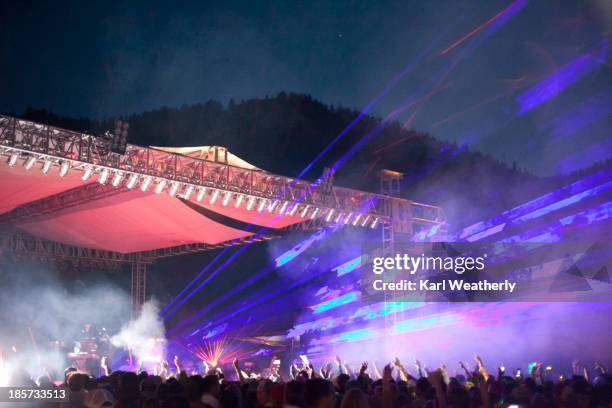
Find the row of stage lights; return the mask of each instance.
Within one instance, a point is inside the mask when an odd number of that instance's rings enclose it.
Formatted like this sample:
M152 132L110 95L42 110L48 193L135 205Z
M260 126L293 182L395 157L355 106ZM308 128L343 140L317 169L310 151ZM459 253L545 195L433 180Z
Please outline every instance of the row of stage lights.
M126 188L133 190L140 182L140 190L147 193L155 181L154 192L159 195L166 190L171 197L178 196L188 201L195 193L195 201L202 202L208 194L209 205L220 201L222 206L227 207L234 195L234 208L240 208L243 202L246 202L246 210L255 210L260 213L266 210L272 214L277 209L279 214L292 216L297 215L304 219L308 216L312 219L325 214L325 222L341 223L364 227L369 225L373 230L378 224L380 218L353 212L338 212L334 209L324 209L316 206L295 204L284 200L274 200L221 190L214 188L172 181L162 178L103 167L86 165L81 178L85 182L97 173L97 181L104 186L109 180L112 186L119 187L124 180ZM41 172L48 174L56 160L50 157L29 155L23 163L25 170L31 170L38 160L42 160ZM59 176L63 177L67 175L70 169L70 160L59 160ZM9 157L7 162L9 166L14 167L21 155L17 152L13 152Z

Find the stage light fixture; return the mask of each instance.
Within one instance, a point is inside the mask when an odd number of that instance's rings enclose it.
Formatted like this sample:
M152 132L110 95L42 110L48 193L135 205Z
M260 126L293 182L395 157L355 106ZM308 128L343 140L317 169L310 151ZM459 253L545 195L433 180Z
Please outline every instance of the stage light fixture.
M335 220L335 223L339 223L341 219L344 214L343 213L339 213Z
M216 202L218 198L220 193L219 190L214 190L211 195L209 202L211 205L215 203Z
M256 198L252 196L250 196L248 200L246 209L249 211L252 210L256 200Z
M178 192L180 185L178 182L172 182L168 193L170 197L175 197Z
M266 205L266 200L264 199L260 199L259 205L257 211L261 213L264 209Z
M182 195L182 198L186 200L189 200L194 190L194 186L190 184L188 185L187 185Z
M83 174L81 178L83 181L87 181L92 175L94 171L94 168L90 166L91 167L87 167L83 173Z
M115 123L116 128L114 132L111 137L110 150L115 153L122 154L122 155L126 153L127 145L127 139L128 135L129 123L120 120L116 120Z
M28 159L24 162L24 166L26 170L31 170L37 159L37 157L32 155L28 157Z
M141 190L142 192L146 192L149 188L153 180L153 177L151 176L146 176L143 181L141 185Z
M119 171L116 171L111 182L112 186L114 187L118 187L120 184L122 180L124 175L123 172Z
M160 179L155 189L155 193L157 194L161 194L161 193L164 189L167 183L168 182L164 179Z
M351 211L349 214L348 213L345 219L344 218L344 223L345 225L348 224L353 214Z
M375 229L378 223L379 219L377 218L375 218L371 225L371 228L374 229Z
M304 218L305 217L307 213L310 208L309 204L308 206L307 204L303 209L300 215L301 218Z
M278 204L278 200L274 200L269 204L268 209L268 210L271 214L273 212Z
M239 208L244 198L244 196L243 194L239 194L235 202L235 208Z
M296 215L294 214L297 212L298 208L298 204L296 203L292 208L289 213L290 216Z
M69 170L70 164L68 161L62 161L62 163L60 165L59 176L62 177L66 176Z
M366 227L365 226L369 221L371 217L370 215L367 215L361 224L362 227Z
M231 193L228 191L227 190L224 194L224 196L222 202L222 206L224 206L224 207L228 205L231 198Z
M356 226L360 219L362 215L361 214L357 214L353 221L353 226Z
M334 209L330 209L327 214L325 221L327 222L331 222L330 221L335 211Z
M17 161L19 157L19 153L15 152L13 153L12 153L8 160L7 164L11 167L15 166Z
M109 169L105 168L104 168L100 170L100 173L98 177L98 182L103 185L106 184L107 181L110 173Z
M51 160L48 159L44 161L44 162L41 170L43 174L47 174L50 170L52 165L53 164Z
M285 214L287 207L289 203L288 201L284 201L279 211L280 214L283 215Z
M126 186L128 189L132 189L135 187L138 180L138 174L134 173L132 173L128 179Z
M196 198L197 201L200 202L204 199L205 196L207 191L206 187L200 187L198 190L198 192Z
M312 219L314 219L318 214L320 210L317 206L312 213L310 217Z

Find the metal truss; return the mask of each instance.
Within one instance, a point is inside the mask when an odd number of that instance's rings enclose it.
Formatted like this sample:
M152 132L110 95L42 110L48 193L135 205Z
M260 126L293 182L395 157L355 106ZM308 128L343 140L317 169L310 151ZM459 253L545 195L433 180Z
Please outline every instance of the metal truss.
M19 231L15 229L11 229L0 236L0 254L8 254L15 258L25 257L48 261L52 260L60 264L67 263L76 267L92 268L97 269L102 268L112 271L122 270L124 265L130 265L132 277L131 293L132 297L132 308L136 312L141 308L146 299L146 277L148 266L159 259L181 255L190 254L231 246L241 245L247 242L261 242L277 238L278 236L268 235L257 237L247 237L214 245L200 244L188 244L172 247L126 254L110 251L79 247L42 239Z
M135 313L140 310L144 304L146 300L146 280L147 270L148 264L140 260L137 260L131 264L131 282L132 304L132 309Z
M129 256L117 252L86 248L69 245L47 240L16 231L0 235L0 251L18 255L23 255L46 259L70 259L86 263L117 264L130 262Z
M140 181L147 179L176 187L174 195L181 189L183 194L196 188L206 188L230 194L241 194L270 202L298 200L301 207L298 211L321 217L328 213L361 214L379 223L392 222L386 209L390 201L404 208L403 213L415 213L415 223L440 223L444 221L440 209L433 206L423 206L414 202L386 195L369 193L345 188L331 186L324 181L318 184L277 175L255 169L247 169L230 165L227 161L227 152L224 148L225 155L219 154L220 148L214 148L215 154L210 158L196 158L153 148L129 145L124 155L110 152L108 139L0 115L0 153L6 156L15 156L15 160L33 158L51 162L51 166L65 166L65 171L76 170L90 172L120 174L122 178L116 187L121 190L125 187L125 176L136 175Z
M97 249L86 248L50 241L15 230L4 234L0 236L0 251L14 254L31 255L37 258L66 259L87 263L114 264L141 262L151 264L158 259L219 249L229 246L236 246L251 242L262 242L277 238L280 235L265 235L256 238L252 236L212 245L195 243L146 251L127 253L122 253Z

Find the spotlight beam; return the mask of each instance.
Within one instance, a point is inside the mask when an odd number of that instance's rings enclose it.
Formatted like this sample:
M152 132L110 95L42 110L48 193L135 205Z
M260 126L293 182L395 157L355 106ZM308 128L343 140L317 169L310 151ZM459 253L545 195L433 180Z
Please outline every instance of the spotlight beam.
M386 84L383 88L337 136L300 172L294 180L293 184L299 180L335 146L361 119L367 115L374 106L396 86L399 81L416 68L425 57L434 49L436 45L461 19L457 19L454 24L449 25L445 30L438 34L431 44L420 52L411 63L410 63ZM182 295L192 286L197 282L210 267L210 265L206 265L187 286L162 309L162 315L165 311L165 318L169 315L168 309L179 300ZM223 263L222 267L241 253L249 244L240 247ZM216 262L232 248L227 245L210 263ZM196 292L192 291L180 302L179 307L183 303ZM291 211L297 210L297 204L300 200L294 200L294 207ZM203 283L197 286L202 287ZM213 275L217 273L214 270ZM205 282L209 281L209 277Z

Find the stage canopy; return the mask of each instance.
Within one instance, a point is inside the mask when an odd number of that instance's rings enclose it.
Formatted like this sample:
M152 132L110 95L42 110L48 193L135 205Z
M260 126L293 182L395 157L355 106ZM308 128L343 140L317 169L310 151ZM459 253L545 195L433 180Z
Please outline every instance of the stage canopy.
M246 209L246 203L236 208L236 195L224 202L222 195L212 205L208 199L200 202L166 194L156 194L153 188L145 192L138 188L131 189L123 188L101 197L83 201L82 203L24 217L23 212L14 225L25 232L48 240L81 247L127 253L198 243L213 245L254 234L258 228L247 229L250 223L275 229L286 227L292 224L305 221L299 216L265 211L260 212ZM47 202L49 206L55 205L55 198L63 194L85 192L88 188L103 187L94 178L83 182L82 171L71 171L60 178L57 166L46 173L42 171L40 162L28 170L24 164L13 165L3 160L0 164L0 217L37 202L39 208ZM208 160L222 159L233 167L264 172L222 148L203 147L192 147L154 148L168 152Z

